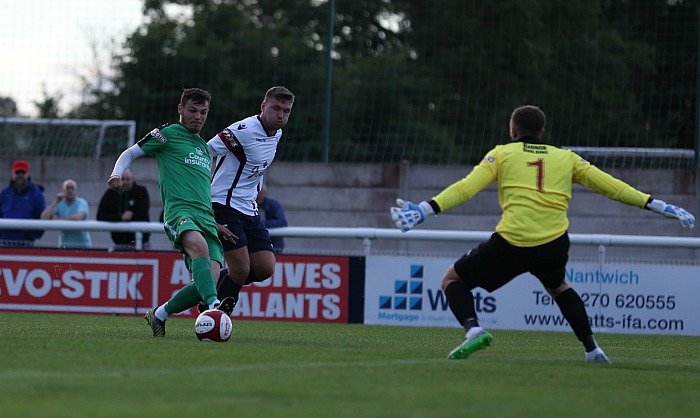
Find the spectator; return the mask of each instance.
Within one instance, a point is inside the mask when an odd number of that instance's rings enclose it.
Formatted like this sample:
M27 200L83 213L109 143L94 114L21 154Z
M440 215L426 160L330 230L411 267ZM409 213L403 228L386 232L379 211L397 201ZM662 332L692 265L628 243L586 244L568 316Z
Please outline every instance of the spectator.
M148 192L146 188L135 183L131 169L126 169L122 176L122 187L119 189L110 189L106 190L100 202L98 209L96 218L97 220L114 222L150 222L149 214L150 206L150 200ZM111 232L112 241L116 244L116 249L133 249L135 245L135 232ZM150 233L143 233L143 242L145 247L150 237Z
M39 219L46 205L42 187L31 182L29 163L23 160L16 160L12 166L10 184L0 192L0 218L29 219ZM35 240L40 238L44 235L44 230L0 230L0 245L31 246Z
M88 219L89 213L89 207L86 200L77 196L77 184L73 179L68 179L63 182L63 190L57 194L56 198L45 208L41 215L41 219L83 221ZM59 248L92 248L92 244L91 237L88 231L70 231L60 231L58 244Z
M281 204L278 200L268 196L266 187L263 183L261 190L259 192L256 200L258 205L258 209L262 219L262 224L264 228L269 229L284 227L288 226L284 210ZM285 245L283 237L271 236L271 240L273 245L273 252L277 254L282 254Z

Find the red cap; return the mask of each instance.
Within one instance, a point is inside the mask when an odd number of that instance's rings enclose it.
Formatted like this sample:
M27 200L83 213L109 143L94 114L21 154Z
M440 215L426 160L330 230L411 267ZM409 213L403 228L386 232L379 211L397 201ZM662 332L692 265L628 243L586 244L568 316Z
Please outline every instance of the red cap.
M22 160L18 160L13 163L12 168L12 172L23 171L28 172L29 170L29 165L26 161Z

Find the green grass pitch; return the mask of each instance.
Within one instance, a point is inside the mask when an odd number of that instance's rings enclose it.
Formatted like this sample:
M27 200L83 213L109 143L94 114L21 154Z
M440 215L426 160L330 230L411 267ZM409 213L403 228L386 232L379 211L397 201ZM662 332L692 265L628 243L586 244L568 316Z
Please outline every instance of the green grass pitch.
M222 344L199 342L194 335L192 319L174 318L168 321L167 337L155 340L142 317L14 313L0 313L0 409L2 417L288 417L555 417L696 417L700 408L700 337L597 334L598 341L613 361L613 365L586 364L582 348L572 333L492 330L495 345L462 361L446 360L447 353L460 342L463 334L457 329L318 324L234 320L233 340Z

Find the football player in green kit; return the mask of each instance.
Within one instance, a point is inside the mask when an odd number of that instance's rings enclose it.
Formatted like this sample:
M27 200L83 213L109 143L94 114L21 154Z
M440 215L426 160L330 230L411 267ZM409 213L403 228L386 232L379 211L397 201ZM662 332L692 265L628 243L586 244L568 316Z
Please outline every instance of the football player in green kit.
M490 239L468 253L448 268L442 279L442 287L453 314L466 331L466 338L449 355L449 359L465 359L471 354L492 344L493 336L479 325L471 290L477 286L491 293L523 273L529 272L539 279L547 291L552 296L577 337L585 347L587 362L610 363L609 359L595 341L584 303L579 295L565 280L565 271L570 243L567 231L569 224L567 213L573 183L580 184L599 194L619 202L645 209L679 221L684 228L693 229L695 222L694 216L682 208L655 199L602 171L571 151L561 149L543 141L546 119L545 113L535 106L522 106L513 111L510 121L511 143L494 147L466 177L449 186L431 200L415 204L398 198L396 207L391 208L392 221L404 232L423 222L428 215L441 213L466 201L494 182L498 182L499 201L502 209L502 217Z
M179 123L164 125L151 131L134 145L123 152L117 160L108 183L110 188L117 189L122 186L121 176L134 160L146 155L155 156L159 174L159 186L164 206L164 227L166 234L175 247L183 253L186 264L193 277L192 282L178 291L165 303L148 311L144 317L151 327L154 337L165 337L165 323L170 315L184 311L202 302L212 309L219 309L231 315L235 302L232 298L218 299L213 271L218 273L223 264L223 249L217 233L222 232L224 239L234 239L229 231L218 231L211 203L211 186L210 182L211 162L206 141L199 134L207 118L211 99L210 93L198 88L188 88L183 91L178 107Z

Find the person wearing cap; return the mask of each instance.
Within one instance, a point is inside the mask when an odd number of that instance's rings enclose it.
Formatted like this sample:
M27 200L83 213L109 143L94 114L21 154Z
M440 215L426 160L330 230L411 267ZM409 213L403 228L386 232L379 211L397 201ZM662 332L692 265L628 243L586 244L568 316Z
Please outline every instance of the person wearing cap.
M39 219L46 206L43 187L31 182L29 163L23 160L17 160L12 164L10 184L0 192L0 218L27 219ZM44 230L0 230L0 246L32 246L36 240L43 236Z

